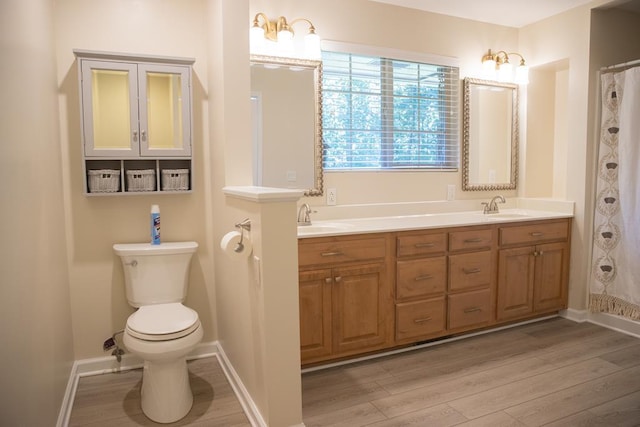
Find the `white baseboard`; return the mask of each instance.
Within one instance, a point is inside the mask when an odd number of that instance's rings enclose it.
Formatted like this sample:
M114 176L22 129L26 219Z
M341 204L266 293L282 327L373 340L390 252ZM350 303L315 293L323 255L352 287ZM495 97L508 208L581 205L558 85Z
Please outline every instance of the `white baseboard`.
M640 322L635 321L616 315L605 313L592 313L587 310L583 310L567 309L560 312L560 316L577 322L588 322L635 337L640 338Z
M58 427L64 427L68 426L69 421L79 380L81 377L120 372L143 367L143 360L131 354L124 354L120 362L113 356L85 359L75 361L72 367L56 425ZM252 426L266 427L263 418L241 380L229 362L222 348L217 341L199 344L187 357L187 361L216 356L243 409Z

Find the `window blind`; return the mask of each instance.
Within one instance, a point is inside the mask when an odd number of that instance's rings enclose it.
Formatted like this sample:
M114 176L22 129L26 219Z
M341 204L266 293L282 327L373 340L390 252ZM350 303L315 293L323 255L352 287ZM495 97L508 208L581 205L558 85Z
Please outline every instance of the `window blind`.
M339 52L324 51L322 56L323 66L322 107L323 133L323 165L326 170L399 170L414 169L447 170L458 169L459 70L455 66L422 63L381 57Z

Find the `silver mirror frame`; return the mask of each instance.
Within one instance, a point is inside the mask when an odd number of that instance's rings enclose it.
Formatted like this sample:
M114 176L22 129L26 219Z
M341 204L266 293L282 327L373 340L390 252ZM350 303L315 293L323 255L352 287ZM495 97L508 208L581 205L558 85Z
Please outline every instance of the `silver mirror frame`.
M462 187L462 191L486 191L511 190L517 188L518 170L519 123L518 85L514 84L466 77L464 80L463 101L463 119L462 174L463 178ZM469 182L470 128L470 115L471 111L470 94L471 85L477 85L508 88L512 90L511 156L510 179L510 183L480 184L472 184Z
M323 196L323 159L322 116L322 61L318 60L314 60L255 55L250 55L250 64L275 64L283 67L313 69L314 73L315 111L314 152L314 187L305 190L304 196Z

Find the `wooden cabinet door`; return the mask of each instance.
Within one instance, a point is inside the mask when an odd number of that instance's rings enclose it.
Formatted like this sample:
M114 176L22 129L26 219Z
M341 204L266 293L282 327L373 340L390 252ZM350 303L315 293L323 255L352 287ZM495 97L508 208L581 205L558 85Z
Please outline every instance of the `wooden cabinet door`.
M333 341L335 354L354 353L382 347L388 340L390 330L389 326L393 324L393 302L388 282L384 263L334 268L333 273L334 282L332 291L333 305Z
M534 298L534 311L539 312L550 311L566 308L567 304L567 286L565 286L568 275L568 245L565 243L554 243L536 246L536 258Z
M332 354L331 333L331 296L333 280L330 269L323 269L303 272L299 273L299 295L301 358L303 363L311 359Z
M536 258L534 255L535 248L533 246L518 248L499 250L498 283L497 314L497 320L505 320L525 316L533 312L534 279L535 279L535 262Z

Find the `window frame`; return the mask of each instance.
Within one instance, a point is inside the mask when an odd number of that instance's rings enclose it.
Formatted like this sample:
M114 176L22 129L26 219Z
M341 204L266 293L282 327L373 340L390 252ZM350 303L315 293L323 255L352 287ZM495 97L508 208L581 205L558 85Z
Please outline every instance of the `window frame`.
M414 164L403 165L399 162L393 162L394 131L393 126L393 118L391 118L391 127L381 126L380 134L382 151L380 161L380 167L363 167L325 168L326 148L323 143L323 172L374 172L378 173L393 172L458 172L460 165L460 95L460 77L459 60L456 58L401 50L338 42L323 41L322 50L324 51L365 56L378 57L389 69L393 60L448 67L456 67L455 72L449 76L454 81L448 82L448 87L454 90L454 103L450 108L455 116L451 121L450 142L446 143L447 148L452 149L453 154L448 165L444 164L437 165L433 164L421 166ZM383 117L387 114L393 115L393 108L389 109L388 103L392 104L395 97L392 86L394 79L387 75L381 69L381 79L390 79L391 85L381 84L381 121L386 121Z

